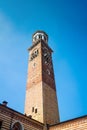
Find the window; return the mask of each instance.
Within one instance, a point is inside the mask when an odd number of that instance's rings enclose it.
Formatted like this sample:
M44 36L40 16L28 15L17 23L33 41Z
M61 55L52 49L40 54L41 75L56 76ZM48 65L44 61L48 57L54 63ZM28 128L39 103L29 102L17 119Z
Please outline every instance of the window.
M12 129L13 130L22 130L22 125L18 122L17 122L13 124Z
M39 53L38 49L35 49L32 53L30 57L30 61L32 61L36 56L37 58L38 53Z
M37 113L37 108L32 107L32 112Z
M50 71L51 70L47 69L47 74L50 75Z
M34 112L34 107L32 107L32 112Z
M44 35L42 35L42 39L44 40Z
M37 113L37 107L35 110L35 113Z
M44 39L46 42L46 37L44 35Z
M2 125L2 121L0 121L0 130L1 130Z
M41 35L38 35L39 37L40 40Z
M39 39L39 36L37 34L36 39Z
M36 56L38 55L38 51L37 48L34 52Z

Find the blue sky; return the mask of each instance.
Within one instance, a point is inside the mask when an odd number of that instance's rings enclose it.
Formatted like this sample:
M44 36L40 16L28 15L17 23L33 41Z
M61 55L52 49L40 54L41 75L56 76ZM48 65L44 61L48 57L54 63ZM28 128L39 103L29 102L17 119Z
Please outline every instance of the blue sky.
M0 0L0 87L0 103L4 100L8 100L8 106L18 111L23 113L24 109L24 105L26 85L27 76L28 56L27 48L32 45L32 34L37 30L44 30L49 36L49 46L54 50L53 57L55 76L57 91L58 100L60 115L60 120L62 121L66 120L85 115L87 114L87 8L87 4L86 0L36 0Z

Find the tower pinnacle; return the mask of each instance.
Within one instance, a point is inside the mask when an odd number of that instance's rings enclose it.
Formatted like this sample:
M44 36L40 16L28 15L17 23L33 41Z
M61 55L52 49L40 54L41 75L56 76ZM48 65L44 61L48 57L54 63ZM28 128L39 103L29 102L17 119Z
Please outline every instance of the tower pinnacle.
M48 41L48 35L43 31L36 31L33 35L33 44L37 43L38 41L43 40L47 45Z

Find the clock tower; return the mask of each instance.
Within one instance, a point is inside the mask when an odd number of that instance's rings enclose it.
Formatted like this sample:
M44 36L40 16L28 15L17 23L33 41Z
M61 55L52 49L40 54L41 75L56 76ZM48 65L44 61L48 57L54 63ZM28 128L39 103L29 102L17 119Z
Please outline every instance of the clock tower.
M52 59L52 52L53 52L51 48L49 47L48 42L48 36L45 32L41 31L38 31L34 33L32 39L32 46L28 49L29 51L28 75L27 78L26 95L25 106L25 114L26 112L27 116L30 116L34 119L43 123L51 124L58 123L59 121L59 114L57 101L56 90L54 75Z

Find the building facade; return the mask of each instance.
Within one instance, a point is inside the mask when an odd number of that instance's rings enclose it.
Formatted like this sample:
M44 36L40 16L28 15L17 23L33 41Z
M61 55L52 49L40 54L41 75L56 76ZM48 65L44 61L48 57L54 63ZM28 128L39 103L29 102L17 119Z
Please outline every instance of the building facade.
M70 120L64 122L60 122L59 116L58 103L57 99L56 90L55 80L53 67L52 58L52 49L49 47L48 42L48 35L43 31L38 31L34 33L32 39L32 46L27 50L29 50L28 69L27 83L26 90L25 109L25 110L24 114L18 112L12 109L7 106L7 102L5 101L1 104L0 105L0 129L3 130L87 130L87 116L85 116Z

